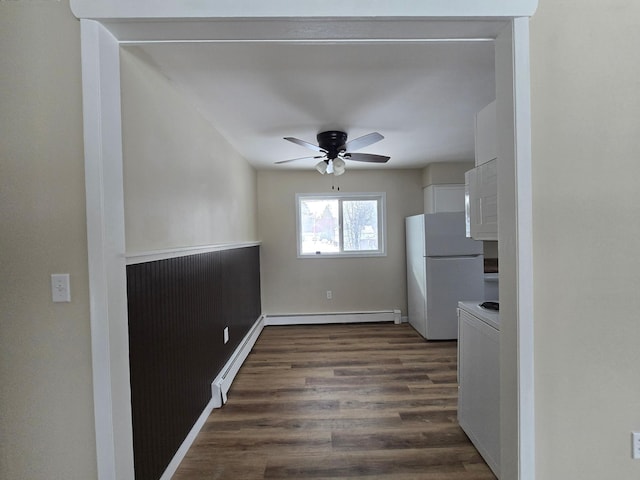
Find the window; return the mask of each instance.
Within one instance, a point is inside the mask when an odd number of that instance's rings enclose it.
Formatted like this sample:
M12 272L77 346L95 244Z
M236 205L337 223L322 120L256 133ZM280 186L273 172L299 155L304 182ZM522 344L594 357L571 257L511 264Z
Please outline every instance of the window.
M370 256L385 256L385 193L359 193L357 194L296 194L298 257Z

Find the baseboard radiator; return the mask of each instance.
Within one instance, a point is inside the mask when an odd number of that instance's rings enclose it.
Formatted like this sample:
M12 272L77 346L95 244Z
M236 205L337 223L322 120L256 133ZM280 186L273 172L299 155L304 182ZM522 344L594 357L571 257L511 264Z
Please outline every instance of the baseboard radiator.
M212 399L214 408L219 408L227 402L227 394L235 377L257 340L265 325L265 318L263 314L255 323L221 371L221 372L212 383Z
M391 310L364 312L344 312L330 313L308 314L297 314L265 315L265 326L278 325L294 325L317 324L359 323L364 322L393 322L396 324L401 324L401 311L398 309Z

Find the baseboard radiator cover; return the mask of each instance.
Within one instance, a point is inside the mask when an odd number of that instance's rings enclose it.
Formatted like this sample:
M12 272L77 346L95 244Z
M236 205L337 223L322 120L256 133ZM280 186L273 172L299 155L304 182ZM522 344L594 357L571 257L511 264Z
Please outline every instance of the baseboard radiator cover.
M401 324L401 311L397 309L376 311L364 312L347 312L325 313L264 315L264 326L289 325L322 324L354 323L377 322L393 322L396 324Z
M227 402L227 394L233 381L244 361L251 351L265 325L265 318L263 314L254 324L244 338L211 385L212 391L212 399L214 408L220 408Z

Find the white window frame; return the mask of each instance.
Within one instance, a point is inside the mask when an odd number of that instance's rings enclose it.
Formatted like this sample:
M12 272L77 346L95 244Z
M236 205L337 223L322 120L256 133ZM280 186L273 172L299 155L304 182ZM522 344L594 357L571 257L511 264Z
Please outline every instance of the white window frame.
M319 258L371 257L382 257L387 255L386 246L387 227L386 226L386 192L365 192L351 193L335 192L333 193L297 193L295 202L296 230L297 257L302 259ZM332 199L336 199L340 201L339 214L339 244L340 252L314 253L302 253L301 221L300 214L300 206L302 200L315 200L313 199L321 200ZM378 204L378 244L379 248L377 250L355 251L343 251L343 226L342 209L341 205L343 200L376 200Z

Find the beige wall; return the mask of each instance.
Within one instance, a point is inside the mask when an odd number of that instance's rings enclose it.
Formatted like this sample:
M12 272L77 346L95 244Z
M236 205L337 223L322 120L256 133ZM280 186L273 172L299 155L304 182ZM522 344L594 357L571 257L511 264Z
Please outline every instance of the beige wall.
M314 171L262 171L258 173L258 212L262 251L261 258L263 311L268 314L365 311L400 308L406 316L406 273L404 220L405 216L422 213L423 203L420 170L386 170L382 171L348 171L341 177L323 176ZM312 259L298 259L296 246L295 193L331 193L331 182L335 177L339 183L341 192L386 192L387 222L387 256L370 258ZM333 290L333 300L326 300L326 290Z
M130 253L179 247L250 241L257 240L256 190L256 172L207 121L177 88L164 76L131 52L140 53L137 48L122 49L121 60L124 174L126 249Z
M79 22L72 17L67 1L55 2L0 2L0 111L0 270L3 276L0 305L0 479L66 479L89 480L96 477L96 464L92 390L82 130ZM52 304L49 280L51 273L70 273L72 303Z
M435 162L428 165L422 170L422 186L445 184L465 184L465 172L474 168L475 163L472 159L471 161L451 162Z
M531 23L531 36L535 291L535 353L537 438L537 478L544 480L582 479L587 480L640 478L640 461L630 458L630 431L640 429L640 369L637 356L640 342L640 257L638 250L640 231L640 94L638 50L640 43L640 3L635 0L540 0L539 8Z

